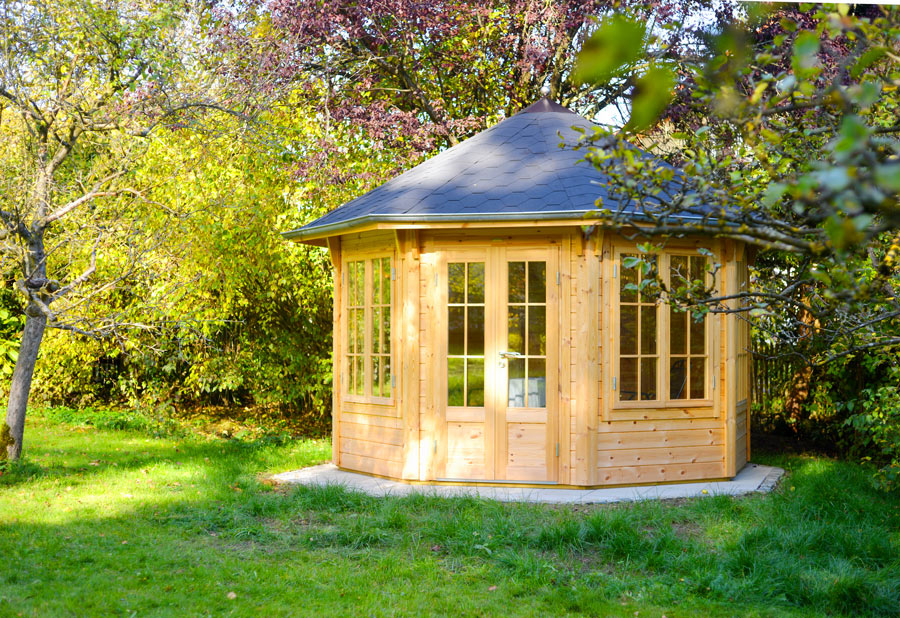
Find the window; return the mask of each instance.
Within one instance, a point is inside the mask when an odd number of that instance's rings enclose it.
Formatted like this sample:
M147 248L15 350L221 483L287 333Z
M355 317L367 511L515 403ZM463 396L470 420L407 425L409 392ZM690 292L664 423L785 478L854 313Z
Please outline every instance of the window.
M346 354L347 360L347 378L346 389L349 394L364 397L389 398L392 392L391 369L391 292L392 278L391 258L385 257L372 259L346 262L347 300Z
M639 261L637 253L617 253L613 277L618 279L616 299L618 304L618 341L614 351L618 357L614 363L613 390L617 392L615 400L619 402L653 402L677 404L684 401L706 401L709 397L708 319L695 320L689 311L660 303L654 297L655 290L650 286L653 271L658 268L661 280L671 289L690 285L698 280L708 285L707 258L700 255L674 252L656 256L647 256Z
M546 406L546 328L547 324L546 287L546 262L540 261L508 262L508 325L507 350L517 356L509 359L508 380L508 407L536 407L541 408Z
M484 407L485 357L485 262L455 262L448 265L448 406Z

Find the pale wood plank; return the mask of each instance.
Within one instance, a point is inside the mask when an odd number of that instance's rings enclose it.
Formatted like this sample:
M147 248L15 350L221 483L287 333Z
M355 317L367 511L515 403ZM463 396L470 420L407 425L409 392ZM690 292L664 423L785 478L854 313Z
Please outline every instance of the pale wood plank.
M614 433L683 430L693 430L716 429L721 428L721 422L716 419L666 419L653 418L644 420L612 421L600 422L599 433Z
M418 232L413 229L403 232L397 232L397 242L402 252L401 264L400 299L402 304L401 339L401 373L399 377L400 387L400 407L404 425L403 462L403 479L419 480L420 428L419 403L419 347L420 275L419 244Z
M397 446L347 438L341 438L341 450L343 454L349 454L358 456L402 463L404 456L402 448Z
M341 370L343 366L342 339L344 324L342 317L343 290L342 281L343 274L341 252L341 237L328 238L329 255L333 266L333 360L332 399L332 460L335 465L340 465L340 440L341 436L340 417L342 390L342 374Z
M342 423L351 423L363 425L369 425L394 429L400 429L402 425L401 419L394 417L388 417L355 413L346 411L342 411L340 415L340 419Z
M393 478L399 478L402 473L402 464L396 462L388 461L351 454L346 453L342 455L342 468L362 472Z
M684 430L645 432L614 433L600 434L598 438L598 446L599 450L626 449L634 449L658 447L683 446L699 446L722 445L724 441L724 430L720 429L696 430Z
M598 468L614 468L628 466L694 463L711 462L723 462L723 456L721 447L717 445L711 446L665 447L602 451L598 455Z
M372 442L401 446L403 445L403 431L399 429L343 422L342 425L342 436Z
M639 466L634 466L618 468L606 468L601 471L598 484L605 485L669 482L695 480L715 478L724 478L724 464L720 462L704 462L704 463Z

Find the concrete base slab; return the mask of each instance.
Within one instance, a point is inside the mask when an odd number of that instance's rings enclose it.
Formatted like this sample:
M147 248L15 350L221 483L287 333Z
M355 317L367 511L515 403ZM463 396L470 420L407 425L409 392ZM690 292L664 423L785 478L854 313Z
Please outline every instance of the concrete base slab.
M441 497L470 496L505 502L519 502L573 504L612 503L656 499L669 499L724 495L737 496L757 492L770 492L784 473L784 469L749 463L731 481L681 483L634 487L619 487L596 489L559 489L551 487L508 487L501 485L480 486L420 484L414 485L341 470L330 463L312 467L276 474L271 478L280 483L313 486L340 485L349 490L362 492L377 497L419 494Z

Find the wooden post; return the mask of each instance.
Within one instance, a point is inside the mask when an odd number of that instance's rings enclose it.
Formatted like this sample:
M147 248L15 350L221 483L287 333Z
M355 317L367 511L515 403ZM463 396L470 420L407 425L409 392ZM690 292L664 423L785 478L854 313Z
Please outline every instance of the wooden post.
M578 262L575 306L577 327L576 336L576 414L574 483L580 485L595 485L597 455L596 450L599 415L599 391L600 373L599 340L600 336L599 315L600 260L594 251L587 250ZM594 236L593 243L602 240Z
M725 378L720 386L720 397L724 400L725 411L724 418L725 460L725 476L730 478L736 475L737 428L736 417L737 395L736 391L737 359L736 340L738 323L735 314L726 314L724 327L725 367ZM736 294L738 290L737 271L734 260L735 254L733 241L724 241L722 281L720 287L726 296ZM732 309L737 308L736 300L727 301L727 306ZM718 366L715 373L719 373Z
M342 333L343 329L342 308L342 265L340 237L327 238L330 259L333 266L333 374L332 387L333 391L332 400L332 460L335 466L340 466L340 424L343 358L342 353Z
M420 475L419 465L420 449L419 378L420 263L419 256L418 230L397 230L396 235L400 265L397 270L399 277L399 305L401 309L401 328L400 356L399 397L400 413L403 420L403 467L402 478L408 480L418 480Z
M557 463L559 484L573 484L571 454L571 422L574 411L572 404L571 379L574 341L572 335L571 312L573 290L571 268L572 256L577 252L575 248L579 242L577 237L569 235L563 238L559 267L560 274L558 319L559 329L558 362L559 367L558 378L559 403L558 408L558 437L560 456Z

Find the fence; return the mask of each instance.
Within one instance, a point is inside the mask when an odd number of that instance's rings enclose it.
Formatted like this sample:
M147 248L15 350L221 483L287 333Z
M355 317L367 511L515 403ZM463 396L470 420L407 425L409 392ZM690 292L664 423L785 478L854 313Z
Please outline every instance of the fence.
M770 398L783 396L787 387L795 373L802 368L802 362L795 358L784 356L775 344L754 339L751 342L752 360L750 364L750 384L752 401L757 402L765 401Z

